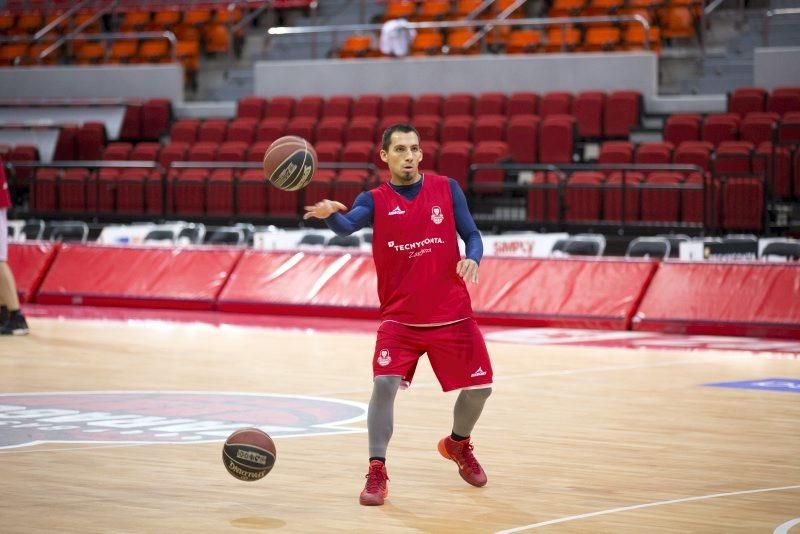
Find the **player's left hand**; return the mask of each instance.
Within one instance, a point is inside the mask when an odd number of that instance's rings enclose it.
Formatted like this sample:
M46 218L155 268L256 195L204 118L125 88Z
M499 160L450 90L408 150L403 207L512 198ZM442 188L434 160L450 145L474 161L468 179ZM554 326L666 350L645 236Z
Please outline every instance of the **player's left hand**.
M461 259L457 265L457 272L459 276L467 282L478 283L478 271L479 267L478 263L471 259Z

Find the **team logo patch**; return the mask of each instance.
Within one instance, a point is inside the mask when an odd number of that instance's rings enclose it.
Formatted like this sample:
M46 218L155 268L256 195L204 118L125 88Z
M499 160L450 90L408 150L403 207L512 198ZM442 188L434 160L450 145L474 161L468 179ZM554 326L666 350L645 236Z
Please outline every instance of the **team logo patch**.
M388 349L381 349L376 360L379 366L385 367L391 363L391 358Z
M344 426L366 419L366 404L351 401L294 395L201 392L139 392L79 392L0 394L0 448L12 448L51 442L116 443L195 443L224 441L234 430L244 427L258 427L274 438L363 432L362 429Z
M441 224L444 218L444 216L440 207L435 205L432 209L432 213L431 217L432 221L436 224Z

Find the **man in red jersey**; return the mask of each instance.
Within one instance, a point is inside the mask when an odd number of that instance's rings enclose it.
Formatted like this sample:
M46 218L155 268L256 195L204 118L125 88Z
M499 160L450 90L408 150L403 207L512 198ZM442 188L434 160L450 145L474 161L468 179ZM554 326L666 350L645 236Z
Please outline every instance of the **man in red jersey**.
M492 368L483 337L475 322L465 280L477 284L479 262L482 255L482 241L458 183L448 177L419 173L422 152L417 131L410 124L396 124L384 131L380 157L389 166L391 181L359 195L346 216L338 212L348 209L343 204L327 199L307 208L304 218L321 217L338 235L347 235L371 223L373 227L373 256L377 271L381 318L373 360L374 385L368 412L370 463L365 487L360 496L361 505L381 505L388 494L388 477L385 465L387 447L392 434L394 400L398 389L411 383L419 358L426 353L443 391L460 390L455 406L452 432L437 443L440 454L456 463L461 477L471 485L481 487L487 483L486 474L472 452L471 433L491 392ZM459 234L466 243L466 258L461 260L457 239Z
M11 205L10 193L2 158L0 158L0 335L23 335L28 333L28 325L21 311L14 276L7 262L8 256L8 233L7 210Z

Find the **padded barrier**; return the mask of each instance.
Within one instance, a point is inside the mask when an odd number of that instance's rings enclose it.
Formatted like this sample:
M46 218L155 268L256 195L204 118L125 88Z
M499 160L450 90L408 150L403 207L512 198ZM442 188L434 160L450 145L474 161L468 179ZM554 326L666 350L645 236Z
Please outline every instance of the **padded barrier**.
M31 242L29 243L10 243L8 249L8 263L12 270L15 280L20 301L24 303L31 301L55 257L59 248L59 244L47 242Z
M212 310L222 288L243 252L240 248L164 248L122 247L91 245L63 245L43 282L36 298L36 302L48 304L79 304L101 306L117 306Z
M658 266L657 262L646 260L620 260L564 258L560 259L485 258L481 263L479 285L468 284L472 298L474 311L483 324L616 329L627 329L647 286Z
M775 337L800 339L800 264L760 263L675 263L665 262L658 270L633 321L633 329L671 333Z
M356 318L378 318L377 280L372 255L310 252L262 252L249 250L244 255L231 276L219 299L218 307L219 311L257 313L304 314Z

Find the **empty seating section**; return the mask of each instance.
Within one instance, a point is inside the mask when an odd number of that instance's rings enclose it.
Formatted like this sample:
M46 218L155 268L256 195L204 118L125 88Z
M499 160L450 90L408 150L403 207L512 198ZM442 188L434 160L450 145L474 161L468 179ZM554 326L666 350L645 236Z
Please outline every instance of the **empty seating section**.
M770 91L757 87L743 87L732 91L728 96L727 112L702 115L698 114L673 114L666 119L663 132L665 140L676 146L687 145L687 153L697 149L696 143L704 143L713 155L715 162L715 171L723 181L738 174L737 180L729 182L732 188L740 187L742 180L756 180L758 176L766 176L766 193L773 198L785 200L800 200L800 182L798 178L797 155L800 142L800 87L777 87ZM741 175L753 175L748 178Z
M550 52L596 52L642 50L647 42L650 49L659 51L663 43L677 39L692 39L699 24L701 0L670 0L657 2L649 0L552 0L549 4L548 17L583 17L625 15L640 15L651 25L646 40L643 25L632 21L585 23L534 27L519 25L494 27L483 38L485 51L515 54ZM386 0L383 21L404 18L412 22L429 22L462 20L468 17L481 21L496 18L513 4L513 0L497 0L486 5L478 0ZM446 44L448 54L474 54L480 52L480 43L465 46L479 26L430 29L419 29L410 47L411 55L441 55ZM338 50L339 58L369 58L382 56L371 36L366 34L355 34L345 38ZM507 16L511 21L526 17L524 5Z
M770 92L747 89L733 92L727 113L671 115L664 122L664 142L633 143L628 140L631 129L641 124L642 96L632 91L549 92L424 94L309 96L246 97L238 100L235 118L172 118L169 101L157 99L129 104L119 139L109 140L102 122L63 126L56 147L56 160L154 162L163 170L144 168L18 168L16 185L29 186L32 210L42 213L168 214L227 217L233 215L296 218L305 203L332 196L350 205L360 191L388 175L378 149L384 129L395 122L411 122L419 129L424 156L420 169L453 177L477 201L516 197L526 202L527 220L536 223L564 222L651 225L675 224L750 231L763 229L766 198L799 198L800 90L785 87ZM315 144L320 162L343 164L334 169L321 169L310 187L301 194L283 192L267 185L259 168L179 168L173 162L260 162L269 143L284 135L300 135ZM524 192L506 186L519 183L516 173L497 169L470 170L470 165L503 163L568 165L582 160L580 148L587 143L598 143L597 170L534 172ZM35 147L17 146L6 157L10 162L39 160ZM603 170L606 165L667 165L659 170ZM341 168L347 165L375 164L377 173L360 168ZM670 169L669 165L693 165L694 171Z
M173 2L166 0L122 0L109 7L99 2L91 3L66 18L57 26L36 40L0 44L0 66L69 63L81 64L160 63L173 61L169 41L163 38L139 37L135 33L172 31L177 39L175 54L177 60L183 64L189 83L194 84L201 54L228 53L230 44L230 28L243 17L245 11L262 7L264 2L251 1L234 3L209 0L197 2ZM9 1L0 13L0 34L31 38L48 24L68 12L74 2L57 1L39 2L34 1L18 2ZM131 39L102 40L80 39L56 48L42 58L42 53L59 38L74 32L78 27L84 36L103 32L130 33ZM309 7L312 0L280 0L273 2L274 9ZM237 37L243 35L239 29Z

